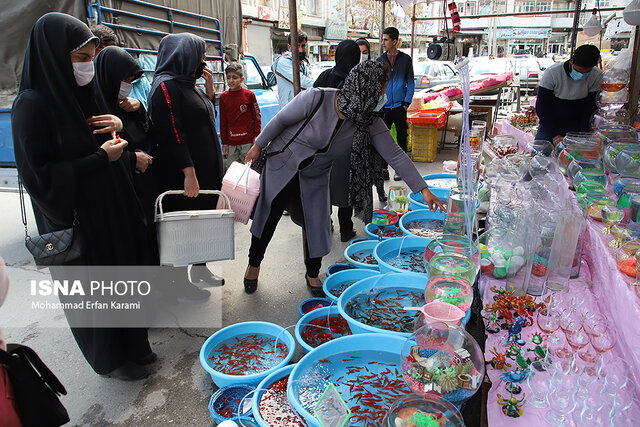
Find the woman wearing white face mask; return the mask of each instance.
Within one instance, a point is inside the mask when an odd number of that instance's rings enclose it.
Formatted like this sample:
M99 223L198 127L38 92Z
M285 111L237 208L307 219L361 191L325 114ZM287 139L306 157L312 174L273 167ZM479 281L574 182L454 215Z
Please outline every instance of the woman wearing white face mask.
M131 83L143 75L143 71L136 59L123 49L115 46L108 46L101 50L94 60L95 68L94 86L96 103L102 111L106 111L118 117L124 123L120 136L129 142L122 156L133 176L133 183L144 210L149 233L148 238L150 246L153 250L154 258L150 261L154 264L158 264L159 260L157 256L157 243L154 222L155 183L152 168L153 159L151 154L153 140L151 136L149 115L141 102L128 96L133 88Z
M39 235L72 227L84 242L82 254L74 263L83 266L143 265L149 263L150 256L143 213L131 181L130 166L120 157L128 142L114 136L123 127L119 118L99 108L95 103L92 72L96 40L88 27L78 19L61 13L49 13L40 18L34 25L26 52L19 92L12 109L12 126L17 169L31 200ZM72 332L85 358L97 373L125 380L134 380L146 377L149 373L142 365L155 359L148 342L147 329L135 328L118 329L110 328L75 327ZM63 270L58 268L51 271L55 280L68 280Z
M356 40L356 42L360 49L361 57L360 62L363 62L370 59L370 45L368 41L364 38L360 38Z
M365 222L370 222L373 208L372 184L382 184L382 168L383 158L399 172L413 191L420 192L431 209L444 209L442 202L433 195L409 158L395 143L382 119L374 111L382 107L388 74L388 65L371 61L366 61L355 66L345 80L341 89L309 89L299 94L273 118L258 137L246 157L246 161L257 161L261 149L266 147L268 157L261 176L261 192L256 204L251 231L253 236L249 253L249 261L244 280L245 292L250 293L256 290L260 264L284 208L289 210L292 219L303 228L304 249L306 272L305 280L313 295L322 295L322 282L319 276L322 258L330 251L331 241L330 220L329 181L334 159L342 157L349 158L349 179L344 185L348 186L349 202L357 216Z

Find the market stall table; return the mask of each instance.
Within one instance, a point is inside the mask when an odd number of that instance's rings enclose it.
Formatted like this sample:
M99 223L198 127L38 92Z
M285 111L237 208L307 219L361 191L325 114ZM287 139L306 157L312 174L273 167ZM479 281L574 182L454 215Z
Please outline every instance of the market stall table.
M616 261L608 246L608 242L611 238L601 233L603 224L589 218L585 233L585 241L582 253L582 264L579 278L571 279L569 292L578 295L587 292L592 292L599 312L615 326L618 336L617 344L610 352L624 359L630 364L632 372L636 379L640 379L640 331L635 324L635 319L640 319L640 309L638 296L639 288L635 286L633 279L618 271ZM487 419L490 426L502 425L527 426L537 424L549 425L545 418L549 408L539 409L526 402L522 408L523 414L518 418L512 418L503 414L502 405L498 405L498 393L508 400L511 394L505 389L505 382L499 377L506 371L494 369L488 366L487 373L492 383L487 400ZM505 289L505 282L483 274L479 281L479 285L484 304L492 302L494 293L490 288ZM495 334L488 333L485 345L485 360L489 361L494 355L490 352L495 346L501 353L505 350L501 340L505 338L507 332L503 330ZM535 322L532 326L523 328L521 336L528 337L535 332L541 332ZM530 394L525 380L521 385L524 395ZM632 409L637 414L640 409L636 404ZM513 366L509 370L514 370L515 361L507 359ZM522 399L522 394L514 395L518 400ZM575 204L575 195L571 195L572 200Z

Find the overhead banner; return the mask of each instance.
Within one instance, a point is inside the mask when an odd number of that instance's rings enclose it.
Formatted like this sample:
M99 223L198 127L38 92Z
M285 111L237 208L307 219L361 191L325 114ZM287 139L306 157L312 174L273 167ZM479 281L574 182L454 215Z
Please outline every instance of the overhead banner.
M497 39L546 39L551 37L552 29L550 28L497 28Z

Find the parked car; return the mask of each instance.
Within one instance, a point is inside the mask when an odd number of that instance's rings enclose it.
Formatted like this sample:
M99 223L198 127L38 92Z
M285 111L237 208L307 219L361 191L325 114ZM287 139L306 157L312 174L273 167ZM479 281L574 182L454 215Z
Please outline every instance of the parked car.
M500 75L509 72L513 72L515 81L517 82L516 67L514 58L499 58L479 57L471 60L469 67L471 81L483 80L492 76ZM496 103L499 88L491 91L483 93L479 95L473 95L470 97L471 101L480 102ZM508 93L509 99L515 99L516 95L514 89L513 93Z
M310 68L310 76L314 81L318 78L320 74L326 70L334 67L336 62L332 61L320 61L322 62L311 63Z
M449 61L437 61L429 60L427 61L414 62L413 66L414 70L415 90L417 91L441 85L447 85L456 86L460 85L460 78L456 71L453 63Z
M541 70L543 71L545 70L552 65L556 63L552 58L537 58L537 60Z
M524 93L536 91L542 74L542 70L537 58L531 57L515 58L516 70L515 74L518 76L520 84L520 91Z

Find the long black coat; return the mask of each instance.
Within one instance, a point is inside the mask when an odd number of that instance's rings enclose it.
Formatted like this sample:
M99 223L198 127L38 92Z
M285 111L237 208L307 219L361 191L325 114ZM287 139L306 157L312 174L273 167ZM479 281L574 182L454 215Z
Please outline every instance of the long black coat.
M223 173L221 149L216 130L212 125L213 121L209 111L213 111L212 103L200 89L174 79L163 82L151 97L151 114L154 132L154 138L158 144L153 153L156 173L160 191L173 190L182 190L184 186L183 168L194 166L200 189L220 190ZM209 197L188 198L180 196L166 197L162 204L168 210L210 209L215 207L216 201Z

